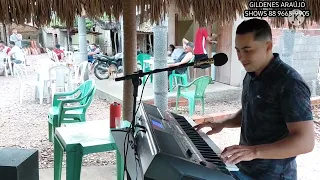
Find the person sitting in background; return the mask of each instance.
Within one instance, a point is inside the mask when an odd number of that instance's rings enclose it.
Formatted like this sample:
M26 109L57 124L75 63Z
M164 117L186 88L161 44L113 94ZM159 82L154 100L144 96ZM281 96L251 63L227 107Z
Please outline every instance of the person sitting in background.
M140 48L140 46L141 45L137 44L137 55L142 54L143 54L143 52Z
M14 63L19 64L23 62L25 58L24 55L24 54L21 48L15 45L15 42L11 41L10 42L10 46L11 50L9 51L8 55L11 56L11 62Z
M171 56L175 49L175 46L172 44L170 44L168 50L168 56Z
M63 59L64 55L64 51L60 49L60 45L58 44L54 47L56 47L53 51L57 54L58 60L61 61Z
M93 64L94 62L94 58L95 60L94 56L101 53L100 49L98 48L96 44L92 44L92 45L89 52L88 53L88 62L92 63ZM89 48L88 49L89 51Z
M96 55L101 53L100 47L99 49L96 44L91 44L93 45L89 48L87 49L91 51L88 52L88 61L91 65L90 64L91 68L90 66L91 73L94 67L94 65L93 65L95 61L95 57Z
M24 60L25 62L25 55L21 48L15 45L15 42L11 41L10 40L10 45L9 45L11 49L8 54L11 58L11 64L13 72L14 70L14 64L21 64ZM14 72L13 73L14 75Z
M7 46L6 45L4 41L0 41L0 52L3 52L7 54L10 52L11 48Z
M194 44L191 42L190 42L184 38L182 41L183 43L184 52L176 59L175 58L174 63L170 64L168 64L168 67L173 67L181 65L187 63L191 60L192 60L193 56L193 52ZM175 73L180 74L184 74L187 69L187 67L183 67L185 68L180 68L175 70ZM172 71L170 71L169 70L168 75L171 75L172 73Z
M177 59L173 59L174 61L174 63L170 64L168 64L168 67L173 67L188 63L189 62L192 60L193 56L193 52L194 44L191 42L190 42L184 38L183 37L183 41L182 39L184 51ZM175 73L178 74L183 74L187 72L188 67L185 67L181 68L175 69ZM172 73L174 71L168 71L168 78ZM168 84L168 92L169 90L170 84ZM170 82L171 81L167 82L170 83Z

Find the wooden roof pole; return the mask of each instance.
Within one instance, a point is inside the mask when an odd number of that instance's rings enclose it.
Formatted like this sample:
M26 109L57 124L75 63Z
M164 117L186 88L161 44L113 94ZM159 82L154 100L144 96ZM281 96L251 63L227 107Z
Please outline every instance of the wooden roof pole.
M212 50L213 44L211 43L206 42L207 44L207 48L206 50L209 58L212 57ZM208 23L207 28L207 30L210 37L212 33L212 23ZM205 69L205 73L207 76L211 76L211 74L212 68L210 67L211 68L207 68Z
M138 3L134 0L122 0L123 10L123 33L124 37L123 38L124 42L123 53L124 75L132 74L135 71L136 67L137 46L136 23L136 3ZM125 120L132 121L133 103L133 88L132 81L130 80L125 80L123 83L123 99L122 118Z

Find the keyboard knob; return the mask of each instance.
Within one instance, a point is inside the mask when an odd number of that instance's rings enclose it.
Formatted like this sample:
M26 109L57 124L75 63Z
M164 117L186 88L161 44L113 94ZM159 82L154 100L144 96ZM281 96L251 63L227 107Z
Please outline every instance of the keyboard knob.
M200 161L200 165L205 166L206 166L206 162L202 161Z
M189 148L186 152L186 153L188 157L192 157L192 153L193 154Z

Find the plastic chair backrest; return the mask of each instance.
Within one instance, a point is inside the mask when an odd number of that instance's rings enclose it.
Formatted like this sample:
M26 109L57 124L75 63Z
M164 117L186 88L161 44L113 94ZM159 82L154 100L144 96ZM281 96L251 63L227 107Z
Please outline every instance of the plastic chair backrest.
M8 55L4 52L0 52L0 58L8 58Z
M71 74L71 70L67 66L61 65L56 65L58 66L54 66L49 69L49 75L50 85L52 85L52 82L55 81L54 85L55 85L56 88L64 88L66 86L66 82L68 85L70 82Z
M198 78L193 81L192 84L196 86L195 91L195 97L203 97L206 89L209 84L211 83L212 79L210 76L202 76Z
M80 83L84 82L84 75L86 71L87 69L88 71L88 61L84 61L80 63L79 64L76 68L75 75L76 80L80 80Z
M137 57L137 59L140 63L142 67L144 63L144 60L148 60L151 59L151 55L147 54L139 54Z
M87 95L86 101L81 102L83 106L84 105L85 105L87 109L93 100L94 95L96 90L96 86L94 85L89 91ZM86 111L86 109L83 110Z
M85 114L87 109L90 105L93 99L96 89L96 88L95 84L93 80L86 80L78 89L80 90L81 94L76 98L83 98L80 102L78 106L73 106L72 109L81 109L83 114ZM61 122L62 122L61 118L63 118L63 114L67 111L69 107L61 106L61 104L59 108L60 114L59 121L58 125L59 123L61 127Z
M69 63L73 63L73 52L69 51L65 51L64 53L65 57L65 61Z
M55 62L59 62L59 60L58 55L54 52L52 52L52 58Z
M90 97L90 92L95 89L95 82L92 80L88 80L86 81L79 86L80 95L77 97L80 98L87 97L85 98L79 102L81 103L79 104L83 105L87 104L88 100L91 101L93 100L90 100L91 96Z
M3 66L5 66L5 59L9 58L8 57L4 52L0 52L0 64L1 68Z
M19 79L20 83L24 83L24 82L28 81L26 77L26 75L27 75L25 70L24 69L22 64L15 64L14 67L14 72L15 76Z

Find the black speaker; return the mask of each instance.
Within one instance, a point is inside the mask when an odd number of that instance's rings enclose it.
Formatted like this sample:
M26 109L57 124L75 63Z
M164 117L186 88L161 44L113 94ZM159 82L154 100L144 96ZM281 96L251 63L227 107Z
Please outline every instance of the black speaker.
M0 180L39 180L39 171L38 152L37 150L29 149L6 148L1 148L3 149L0 149Z

